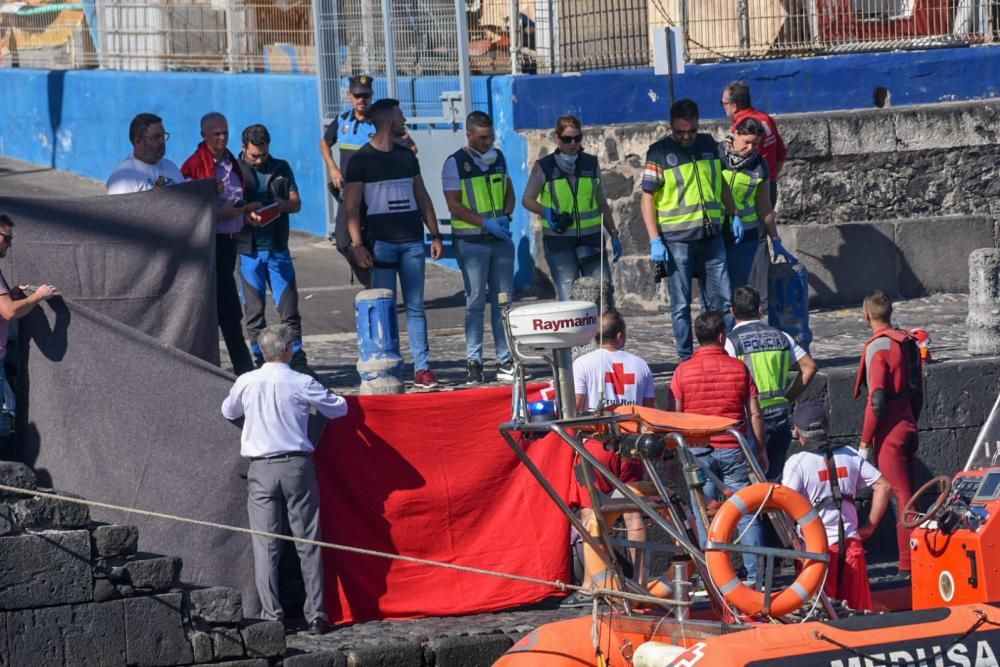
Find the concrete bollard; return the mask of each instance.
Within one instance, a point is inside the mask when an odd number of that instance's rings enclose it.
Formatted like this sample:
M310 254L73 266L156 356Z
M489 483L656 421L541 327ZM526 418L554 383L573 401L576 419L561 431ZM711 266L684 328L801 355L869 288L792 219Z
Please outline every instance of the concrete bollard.
M967 320L968 334L968 351L973 354L994 355L1000 354L1000 250L993 248L983 248L972 251L969 256L969 307Z
M355 300L359 355L357 369L361 377L360 395L383 395L405 393L401 377L402 359L400 353L399 336L395 297L392 291L387 289L372 289L359 292Z

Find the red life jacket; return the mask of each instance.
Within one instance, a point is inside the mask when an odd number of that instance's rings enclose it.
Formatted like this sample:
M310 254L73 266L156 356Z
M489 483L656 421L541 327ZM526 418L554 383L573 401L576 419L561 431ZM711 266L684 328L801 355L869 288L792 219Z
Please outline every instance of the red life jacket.
M902 391L897 391L888 398L893 399L910 399L914 398L922 400L923 392L922 373L919 348L915 337L907 331L896 328L886 328L873 335L866 344L865 351L861 356L856 381L854 397L859 398L862 386L867 386L867 372L868 346L878 339L884 336L900 346L903 359L903 364L906 375Z

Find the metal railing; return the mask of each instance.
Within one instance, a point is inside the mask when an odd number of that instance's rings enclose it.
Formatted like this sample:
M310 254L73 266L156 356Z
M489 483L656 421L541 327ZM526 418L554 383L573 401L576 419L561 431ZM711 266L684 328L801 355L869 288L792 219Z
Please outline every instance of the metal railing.
M314 41L310 2L301 0L95 0L81 3L38 4L10 3L0 6L0 66L64 68L94 68L154 71L259 71L311 73L315 71Z
M686 36L687 60L692 61L711 61L789 57L839 53L924 48L939 46L973 44L993 41L999 16L992 0L650 0L656 16L650 15L650 30L679 25Z
M651 33L666 26L679 26L686 36L686 54L689 62L781 57L992 42L1000 38L1000 4L993 0L466 0L469 60L473 73L539 73L647 67L651 64ZM393 60L398 76L429 76L451 72L458 49L452 0L83 0L64 2L40 0L31 3L9 2L0 5L0 67L84 68L314 73L316 68L312 4L334 9L336 38L339 72L388 72L382 29L383 7L390 7L394 43Z

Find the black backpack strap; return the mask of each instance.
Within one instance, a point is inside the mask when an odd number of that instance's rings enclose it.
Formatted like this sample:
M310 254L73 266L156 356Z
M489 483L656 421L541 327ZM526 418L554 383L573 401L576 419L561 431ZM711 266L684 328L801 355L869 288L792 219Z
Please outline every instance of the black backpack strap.
M845 498L840 487L838 474L832 446L828 446L823 453L827 467L831 489L831 498L837 511L838 519L838 555L837 590L841 589L846 558L846 540L843 516L843 505Z

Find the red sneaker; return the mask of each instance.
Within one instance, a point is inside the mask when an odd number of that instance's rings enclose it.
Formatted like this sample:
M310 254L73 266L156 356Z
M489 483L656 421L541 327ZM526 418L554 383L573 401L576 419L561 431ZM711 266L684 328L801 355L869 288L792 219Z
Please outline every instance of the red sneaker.
M435 374L429 369L422 369L415 372L414 377L414 386L420 388L434 388L439 384Z

